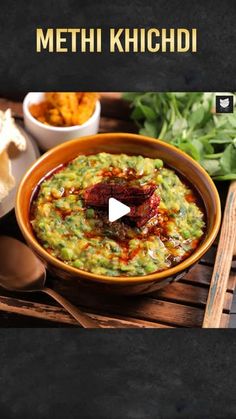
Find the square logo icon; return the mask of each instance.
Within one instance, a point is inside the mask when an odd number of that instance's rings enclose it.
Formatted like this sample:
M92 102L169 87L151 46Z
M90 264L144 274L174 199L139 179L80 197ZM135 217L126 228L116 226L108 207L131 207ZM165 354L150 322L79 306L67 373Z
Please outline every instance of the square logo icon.
M234 99L233 95L227 95L229 96L223 95L225 96L217 95L216 98L216 113L233 113L234 103Z

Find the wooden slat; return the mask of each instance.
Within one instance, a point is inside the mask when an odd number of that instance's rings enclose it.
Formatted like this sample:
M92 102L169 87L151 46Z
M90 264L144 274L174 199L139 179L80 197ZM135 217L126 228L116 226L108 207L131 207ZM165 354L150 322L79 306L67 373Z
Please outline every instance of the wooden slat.
M236 313L234 313L230 315L230 319L228 327L231 328L236 328Z
M232 270L236 271L236 257L233 257L232 263L231 266Z
M210 266L214 266L214 262L216 255L217 248L214 244L203 257L202 256L201 263L201 264L205 264Z
M213 267L199 263L193 268L193 269L180 280L181 283L185 283L201 285L207 287L209 286L211 280L213 269ZM228 283L227 286L227 291L233 292L235 288L236 278L236 274L232 271L229 277Z
M233 251L233 259L235 262L236 258L236 240L235 243Z
M150 324L145 325L145 327L161 327L159 324L163 323L170 326L178 326L183 327L192 325L192 327L200 327L204 312L203 308L207 298L206 289L200 287L186 286L180 283L174 283L153 294L152 298L143 296L135 297L123 297L85 296L81 295L79 299L75 294L73 299L67 295L68 298L88 312L95 312L102 315L109 320L110 317L116 318L120 316L126 321L131 322L129 327L135 327L132 323L130 319L138 318L137 322L140 323L140 327L144 327L142 321L155 322L159 323L157 326ZM55 306L50 305L50 300L44 300L49 302L45 304L32 301L34 296L30 295L31 301L24 300L23 312L21 300L9 297L0 297L6 298L11 308L15 307L14 313L33 315L36 309L36 318L39 308L43 318L53 321L64 322L68 322L68 315L66 320L62 317L54 316ZM225 311L229 312L233 296L233 293L226 293L226 298L224 304ZM192 321L189 318L191 312L193 316ZM121 325L118 326L119 320L116 327L125 327ZM4 305L0 309L4 309Z
M179 281L185 283L190 283L200 285L207 287L209 286L212 274L213 268L209 266L204 265L200 263L197 264Z
M60 328L64 327L71 328L77 327L76 326L72 324L56 322L52 322L52 321L34 317L32 316L26 316L18 314L5 312L0 310L0 328L38 328L36 327L43 328Z
M217 247L216 245L213 245L210 249L202 258L200 263L207 266L214 266L214 262L216 257ZM234 256L231 264L231 268L235 270L236 270L236 257Z
M203 307L206 305L208 294L208 289L206 288L190 285L186 283L186 284L180 282L176 282L171 284L156 292L151 294L152 297L156 297L160 299L164 299L169 301L181 303L190 305L194 305L198 307ZM224 302L224 310L229 311L231 306L233 295L232 293L226 292Z
M228 193L228 195L224 215L219 243L210 287L206 310L204 318L203 327L212 327L217 328L220 324L220 319L224 302L224 298L227 287L228 280L232 262L233 251L236 238L236 181L231 183Z
M236 314L236 299L235 297L232 303L231 310L231 314Z
M229 277L229 283L232 284L232 292L235 292L236 284L236 271L234 270L232 270Z
M232 304L230 314L232 317L232 321L230 320L229 328L230 327L235 327L236 329L236 292L234 292ZM231 275L234 281L235 286L236 284L236 272L235 272ZM234 321L235 318L235 323Z
M89 298L81 294L77 298L74 294L74 304L76 298L78 301L78 305L87 311L99 313L110 316L125 316L129 318L133 318L167 324L172 326L189 327L200 327L202 323L204 313L204 309L172 302L159 300L144 296L118 298L113 296L107 297L95 295L90 295Z
M137 132L137 128L135 126L131 121L127 121L113 118L114 119L104 117L102 116L100 120L99 131L100 133L107 132L128 132L135 133Z
M223 312L227 313L231 313L230 312L232 306L233 298L233 293L227 292L226 293L224 298L223 307Z
M201 327L202 322L203 320L204 310L197 308L174 303L165 301L154 300L148 299L150 301L144 300L138 305L132 304L128 307L124 308L119 306L105 307L105 313L110 311L114 314L118 314L124 310L127 316L134 317L138 319L143 319L151 321L155 321L167 324L172 326L187 327Z
M23 117L23 115L22 102L18 102L10 101L6 99L0 98L0 109L4 111L9 108L11 108L14 116L18 116Z
M185 284L178 282L176 282L169 285L154 293L152 293L152 297L155 297L159 299L164 299L169 301L180 302L184 304L195 305L203 307L206 303L207 299L208 291L206 288L194 286L193 285Z
M220 327L221 328L228 328L229 326L230 318L229 314L222 314L220 320L219 328Z
M100 97L101 103L101 111L102 115L107 117L108 118L113 118L117 119L118 118L124 120L130 120L130 113L131 109L129 103L121 98L121 93L117 92L102 92Z
M10 297L6 297L0 296L0 311L9 313L13 313L25 316L31 316L39 319L48 320L52 322L57 322L79 326L78 325L77 321L73 318L62 308L57 306L38 303L33 302L24 300L17 300ZM115 318L111 316L110 317L92 313L88 312L86 313L96 320L98 320L103 328L162 328L171 327L166 325L157 323L157 322L142 321L135 319L130 318L130 319L121 316Z
M202 309L174 303L165 301L161 301L148 298L142 298L139 302L135 302L125 307L118 305L109 306L109 304L104 307L105 311L115 313L125 312L128 316L137 318L141 319L150 320L172 325L172 326L193 327L200 327L202 323L204 312Z
M157 291L153 292L147 296L126 297L118 296L102 296L97 294L93 295L88 293L83 292L77 287L76 291L76 284L71 285L64 281L59 281L55 279L51 283L60 294L64 295L75 304L86 306L86 302L90 301L91 305L101 309L107 306L108 299L113 306L118 305L123 306L123 311L127 310L127 306L143 299L147 299L149 298L162 301L169 301L169 302L181 304L202 308L206 305L208 293L209 285L204 286L200 285L196 282L190 283L185 283L180 281L171 283L171 284ZM226 292L226 297L224 303L224 310L229 312L233 296L232 291ZM204 267L204 270L209 268Z

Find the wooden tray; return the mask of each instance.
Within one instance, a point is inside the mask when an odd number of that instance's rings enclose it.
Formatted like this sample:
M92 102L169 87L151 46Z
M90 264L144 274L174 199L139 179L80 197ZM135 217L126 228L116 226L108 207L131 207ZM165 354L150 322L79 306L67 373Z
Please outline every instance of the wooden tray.
M206 312L210 317L211 322L203 327L228 327L231 307L236 280L236 263L230 258L232 265L229 275L224 280L225 286L220 293L216 293L216 286L212 290L212 277L217 247L217 241L204 257L183 279L147 296L127 297L106 297L95 295L82 295L75 297L70 289L63 288L58 280L48 277L50 283L57 289L94 318L98 319L103 327L112 328L160 328L183 327L202 327L206 319ZM67 312L48 297L39 293L23 294L12 294L0 289L0 326L77 326L76 322ZM136 132L136 128L129 119L129 107L120 97L120 93L103 93L102 98L102 115L100 127L100 132ZM13 212L0 222L0 234L6 234L22 239ZM0 109L11 107L16 117L22 118L22 104L0 99ZM224 203L227 192L226 184L220 184L220 191ZM218 307L217 312L220 322L215 321L215 317L211 318L211 314ZM209 303L208 299L210 285L213 295ZM236 248L233 253L236 255Z

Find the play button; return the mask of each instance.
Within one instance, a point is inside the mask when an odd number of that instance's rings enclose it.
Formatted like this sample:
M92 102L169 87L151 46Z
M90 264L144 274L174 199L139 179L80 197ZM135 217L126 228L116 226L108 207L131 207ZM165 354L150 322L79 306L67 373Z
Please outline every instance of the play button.
M109 222L113 222L128 214L130 212L130 208L126 205L119 201L114 198L109 198L108 214Z

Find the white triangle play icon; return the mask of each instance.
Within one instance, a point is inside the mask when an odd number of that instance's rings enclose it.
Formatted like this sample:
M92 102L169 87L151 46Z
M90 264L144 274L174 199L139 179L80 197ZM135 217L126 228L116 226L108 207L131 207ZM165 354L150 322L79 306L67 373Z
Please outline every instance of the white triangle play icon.
M126 205L119 201L114 198L109 198L108 217L110 222L113 222L126 215L130 212L130 208Z

